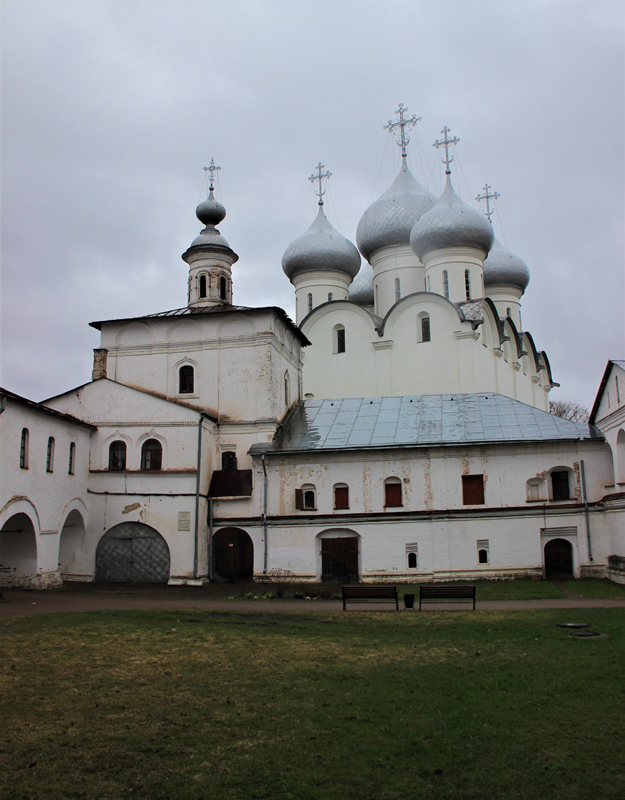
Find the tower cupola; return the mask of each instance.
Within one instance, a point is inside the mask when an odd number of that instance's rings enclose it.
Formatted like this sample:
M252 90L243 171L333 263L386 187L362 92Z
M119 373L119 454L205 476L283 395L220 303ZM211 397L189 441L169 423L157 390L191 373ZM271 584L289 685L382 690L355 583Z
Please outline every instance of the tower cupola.
M511 317L518 330L522 330L520 300L529 283L530 275L527 265L521 258L511 253L502 243L495 239L493 246L483 265L484 280L486 296L492 299L501 318Z
M197 206L196 217L206 226L193 241L182 257L189 265L189 277L188 302L189 306L232 305L232 278L231 267L238 260L238 256L231 248L229 244L216 227L226 217L226 209L214 196L214 175L220 168L211 160L210 166L204 169L210 174L209 193L207 199Z

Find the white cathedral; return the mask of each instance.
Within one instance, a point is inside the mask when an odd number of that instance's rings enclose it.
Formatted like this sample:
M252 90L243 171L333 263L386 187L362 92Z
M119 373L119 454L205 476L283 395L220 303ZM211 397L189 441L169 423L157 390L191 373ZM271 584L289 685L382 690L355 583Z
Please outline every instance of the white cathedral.
M625 583L625 362L609 361L588 424L573 423L549 414L548 392L554 385L548 360L522 325L521 300L530 278L527 265L494 238L489 203L494 196L485 185L486 216L464 204L452 187L449 129L435 145L443 148L447 184L438 199L416 181L407 166L407 131L417 121L400 105L397 121L386 126L399 134L402 167L390 188L363 213L356 234L358 249L331 226L323 211L324 165L310 178L317 184L318 214L308 230L287 247L281 266L296 291L296 324L279 307L242 307L233 304L233 266L239 258L216 227L227 215L212 189L195 213L204 227L182 256L189 266L187 307L143 316L90 323L102 333L90 382L38 403L0 389L0 585L47 588L66 580L179 584L212 581L408 582L517 577L607 576Z

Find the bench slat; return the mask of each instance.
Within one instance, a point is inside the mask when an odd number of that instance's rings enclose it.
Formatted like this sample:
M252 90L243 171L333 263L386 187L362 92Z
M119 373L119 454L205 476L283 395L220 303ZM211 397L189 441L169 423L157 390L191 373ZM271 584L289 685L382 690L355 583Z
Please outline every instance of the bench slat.
M473 610L475 610L476 594L476 588L474 584L471 586L420 586L419 609L421 611L421 605L423 600L434 599L448 599L452 600L459 599L468 599L473 601Z
M398 595L396 587L382 586L352 586L342 586L343 602L343 610L346 610L346 602L348 599L357 600L367 599L378 600L383 599L394 600L396 604L396 610L398 610Z

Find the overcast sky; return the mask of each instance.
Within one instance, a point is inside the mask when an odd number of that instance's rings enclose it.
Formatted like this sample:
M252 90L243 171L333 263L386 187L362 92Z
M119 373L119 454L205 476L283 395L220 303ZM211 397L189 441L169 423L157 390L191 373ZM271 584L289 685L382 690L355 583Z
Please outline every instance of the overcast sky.
M2 16L2 386L38 401L89 380L99 333L88 326L89 321L140 315L185 306L188 267L179 257L202 227L193 213L202 196L203 169L213 156L219 166L219 196L229 212L219 228L241 260L233 268L235 304L279 305L294 317L294 291L281 269L282 252L312 222L317 208L307 179L320 159L332 173L326 207L330 221L353 241L361 213L392 183L400 153L383 127L401 102L422 118L409 146L411 170L438 194L441 172L432 143L446 124L459 139L452 180L460 196L470 204L486 181L500 194L495 234L528 263L532 279L522 302L523 326L549 355L554 379L563 385L551 394L591 405L608 358L625 358L623 231L623 6L621 0L385 0L255 0L4 0Z

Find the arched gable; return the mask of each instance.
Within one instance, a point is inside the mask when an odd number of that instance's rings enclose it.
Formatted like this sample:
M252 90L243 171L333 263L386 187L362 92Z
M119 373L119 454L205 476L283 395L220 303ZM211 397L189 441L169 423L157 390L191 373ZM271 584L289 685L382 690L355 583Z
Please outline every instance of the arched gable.
M419 311L430 311L434 309L438 309L448 316L452 330L458 326L460 322L457 309L451 302L440 295L428 292L417 292L403 297L391 307L384 319L381 328L383 335L392 339L392 332L402 316L410 310L416 318Z
M189 319L185 319L174 322L167 330L166 339L169 342L178 342L199 341L205 338L203 326L197 320Z
M252 336L257 333L257 329L254 320L248 315L241 312L227 313L219 324L217 331L217 335L219 339L247 336Z
M132 321L122 326L118 332L116 338L116 343L117 347L136 346L151 344L154 342L154 335L151 326L139 321Z
M318 306L309 313L302 321L299 327L306 336L312 329L317 321L329 314L336 315L336 321L340 323L339 317L344 317L345 313L352 313L361 319L371 327L372 337L375 333L376 327L376 317L364 308L348 300L338 300L326 302Z
M41 529L39 514L33 502L27 496L17 496L10 499L0 510L0 530L10 518L18 514L25 514L30 520L37 537L39 536Z

